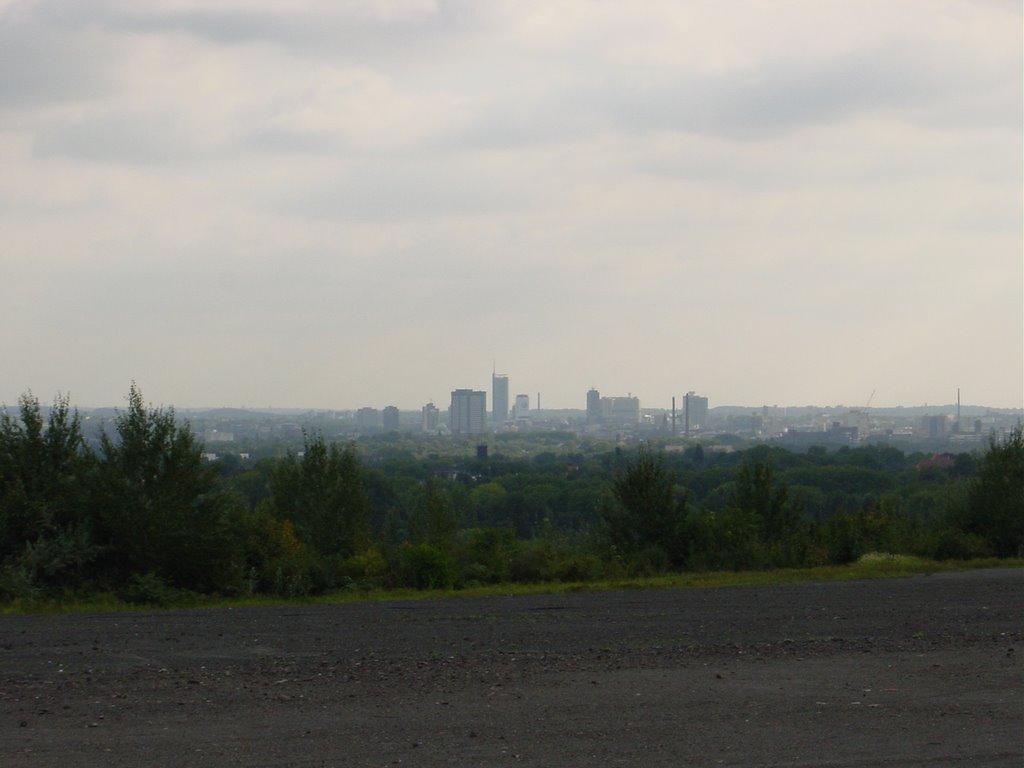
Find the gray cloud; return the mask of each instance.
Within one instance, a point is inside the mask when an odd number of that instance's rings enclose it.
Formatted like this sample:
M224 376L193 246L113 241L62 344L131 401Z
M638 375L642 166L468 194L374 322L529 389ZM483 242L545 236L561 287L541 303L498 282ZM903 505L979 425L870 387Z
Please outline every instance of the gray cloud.
M403 221L430 220L439 217L469 217L527 210L536 204L528 189L514 179L498 173L489 174L484 163L475 163L471 157L450 155L439 159L409 154L380 154L341 165L326 178L309 184L275 191L265 197L265 205L272 209L285 211L294 216L336 220Z
M580 139L609 131L621 131L634 135L667 130L742 141L769 139L795 129L834 122L862 114L892 113L902 119L914 119L918 112L943 99L950 81L948 69L925 52L915 56L888 47L827 60L782 60L762 63L756 70L698 75L683 73L666 82L663 74L631 80L609 70L603 79L586 81L561 91L544 93L535 102L516 105L501 104L503 111L486 113L464 138L468 143L501 146Z
M90 99L110 92L115 74L115 59L112 53L88 38L66 33L43 24L31 13L5 15L0 10L0 110L41 106L47 104Z
M176 369L175 385L207 398L354 406L388 393L404 407L454 386L483 386L494 356L524 392L543 388L548 403L578 403L587 385L633 390L647 402L702 376L713 400L738 399L842 400L876 358L908 372L900 390L924 401L954 380L996 403L1019 402L1021 271L1020 191L1022 70L1018 8L997 4L787 3L778 14L759 3L567 4L447 2L435 4L241 4L81 2L51 0L10 4L0 17L0 154L5 273L0 299L14 316L0 342L25 362L26 384L40 391L71 388L102 404L124 393L86 394L113 371L161 379L168 358L205 361ZM792 374L810 366L820 375L813 383ZM236 395L240 369L250 392ZM190 406L173 393L155 395Z
M167 164L195 158L196 150L176 124L178 117L171 112L106 112L101 114L60 123L43 128L35 135L34 150L39 157L72 157L87 161L134 165Z
M263 43L288 49L296 53L352 59L383 58L396 50L425 50L451 41L473 24L475 4L464 0L439 0L431 10L411 8L405 12L375 13L366 4L323 6L316 9L298 9L286 6L273 10L258 8L166 8L129 4L108 0L84 4L66 0L52 0L40 4L40 15L56 26L80 29L98 27L112 31L155 35L178 34L217 44L229 45Z

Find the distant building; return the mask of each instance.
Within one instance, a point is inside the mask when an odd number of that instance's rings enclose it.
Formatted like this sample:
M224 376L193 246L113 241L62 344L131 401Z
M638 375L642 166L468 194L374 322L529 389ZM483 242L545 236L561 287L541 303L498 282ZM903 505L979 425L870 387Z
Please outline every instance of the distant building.
M687 436L693 431L699 431L706 428L708 415L708 398L695 395L694 391L689 391L683 398L683 412L684 432Z
M431 401L422 407L422 430L425 432L437 432L440 424L439 410Z
M829 439L830 444L852 445L857 443L859 436L859 428L856 426L843 426L840 422L836 421L826 433Z
M492 420L496 425L500 425L508 418L509 410L509 383L506 375L496 373L492 375Z
M529 418L530 413L529 398L529 394L516 394L515 403L513 407L513 419L517 421Z
M384 432L394 432L399 431L399 409L394 406L388 406L383 409L382 416L382 427Z
M755 435L760 434L763 430L764 420L762 415L758 413L751 413L749 414L733 414L726 417L726 430L731 433L736 434L748 434ZM813 431L820 434L823 430L819 428ZM794 430L787 430L787 434L792 431Z
M600 422L602 414L601 405L601 398L600 393L596 388L592 388L587 392L586 405L587 421L592 424Z
M451 392L451 404L449 410L449 427L452 434L482 434L485 428L486 420L486 392L466 389L458 389Z
M858 431L858 440L862 441L866 439L870 433L871 426L870 413L866 410L851 410L844 416L844 426L849 427L856 427Z
M934 439L946 437L949 429L949 417L945 414L940 414L936 415L930 414L922 417L920 428L920 435L925 438Z
M214 429L210 429L203 432L203 442L207 444L223 442L234 442L235 438L233 432Z
M955 458L949 454L944 454L934 453L932 456L915 464L915 468L919 470L934 467L946 469L956 466Z
M601 419L604 423L615 426L634 426L640 423L640 403L638 398L630 395L626 397L600 397L601 411Z
M376 408L368 407L359 408L356 414L356 422L359 429L363 431L375 431L380 429L381 425L381 420L380 413Z

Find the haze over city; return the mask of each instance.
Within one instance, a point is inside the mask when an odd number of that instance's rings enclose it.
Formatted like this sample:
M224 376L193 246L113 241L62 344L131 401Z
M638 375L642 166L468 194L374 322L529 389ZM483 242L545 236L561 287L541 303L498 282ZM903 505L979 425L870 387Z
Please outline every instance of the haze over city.
M121 405L133 380L150 401L178 406L332 407L445 405L453 388L490 389L492 369L508 374L512 392L540 393L546 408L582 408L590 386L661 408L691 389L719 404L846 404L884 406L955 402L1010 408L1024 407L1024 317L1021 4L996 2L583 2L156 0L146 3L0 0L0 349L0 401L11 405L27 389L45 401L60 391L82 406Z

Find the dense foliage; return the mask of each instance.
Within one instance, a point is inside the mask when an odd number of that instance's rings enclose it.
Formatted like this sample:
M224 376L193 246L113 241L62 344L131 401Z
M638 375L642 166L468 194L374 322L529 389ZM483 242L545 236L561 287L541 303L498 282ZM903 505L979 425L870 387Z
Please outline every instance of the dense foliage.
M685 570L799 567L851 562L872 550L934 558L1024 555L1024 437L1019 429L981 455L959 454L950 466L921 466L921 459L882 445L796 453L762 446L743 451L715 451L696 445L670 452L648 444L634 451L582 444L567 434L558 437L569 449L523 455L512 436L496 436L498 451L488 459L420 456L397 442L341 446L309 433L303 451L249 463L229 454L216 462L204 461L200 442L172 410L148 407L133 385L126 408L94 447L85 443L78 414L59 396L46 416L31 393L19 399L18 417L0 416L0 598L58 598L110 591L129 601L163 602L183 593L304 595L343 588L385 587L444 588L513 581L581 580Z

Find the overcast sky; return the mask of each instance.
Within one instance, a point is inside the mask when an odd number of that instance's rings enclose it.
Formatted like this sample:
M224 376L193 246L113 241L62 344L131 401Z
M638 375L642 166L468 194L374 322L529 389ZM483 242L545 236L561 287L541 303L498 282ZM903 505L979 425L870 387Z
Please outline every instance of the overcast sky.
M637 395L644 407L665 407L689 389L709 397L710 405L865 405L951 403L959 386L965 404L1024 406L1024 289L1022 229L1022 3L936 0L647 1L331 0L0 0L0 401L12 404L29 388L45 403L62 391L78 406L122 405L132 379L150 402L177 406L420 407L430 399L445 408L453 388L489 389L492 366L509 375L511 392L541 393L543 407L585 407L585 390Z

